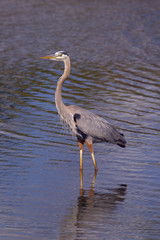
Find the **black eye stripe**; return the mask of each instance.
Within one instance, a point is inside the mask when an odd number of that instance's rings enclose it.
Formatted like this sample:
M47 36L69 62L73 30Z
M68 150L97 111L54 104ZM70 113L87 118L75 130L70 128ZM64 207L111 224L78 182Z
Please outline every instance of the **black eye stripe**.
M63 51L61 51L60 54L66 55L68 56L67 52ZM60 56L61 56L62 55L60 55Z

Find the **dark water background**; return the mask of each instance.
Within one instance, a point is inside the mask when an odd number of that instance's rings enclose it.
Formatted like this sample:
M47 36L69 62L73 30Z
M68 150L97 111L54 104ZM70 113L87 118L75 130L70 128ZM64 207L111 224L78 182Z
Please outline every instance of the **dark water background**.
M160 77L160 0L110 1L99 0L87 1L66 1L62 0L54 1L33 0L29 1L1 0L0 5L0 121L0 240L28 239L46 240L50 239L85 240L128 240L132 239L155 240L160 240ZM63 64L40 59L41 56L53 53L59 50L64 50L69 53L72 63L71 75L63 87L63 98L65 103L78 105L94 112L105 118L120 129L125 135L128 144L126 149L122 149L117 146L104 144L94 145L95 154L99 169L94 185L93 181L94 169L90 154L87 148L84 149L84 166L83 181L84 191L80 191L79 152L76 140L60 123L54 103L54 94L57 80L63 70Z

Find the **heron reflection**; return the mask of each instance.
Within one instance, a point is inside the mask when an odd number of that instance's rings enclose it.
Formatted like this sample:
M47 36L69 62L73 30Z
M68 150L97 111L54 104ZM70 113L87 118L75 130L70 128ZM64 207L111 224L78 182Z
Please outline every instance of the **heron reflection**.
M117 206L125 200L127 185L125 184L120 184L117 188L108 189L104 192L95 191L95 187L96 179L97 172L95 171L91 185L89 189L85 190L83 186L83 173L80 174L80 194L75 204L64 217L61 229L60 239L63 240L90 239L90 238L94 231L94 229L99 229L102 227L107 227L107 225L111 215L115 214L115 210Z

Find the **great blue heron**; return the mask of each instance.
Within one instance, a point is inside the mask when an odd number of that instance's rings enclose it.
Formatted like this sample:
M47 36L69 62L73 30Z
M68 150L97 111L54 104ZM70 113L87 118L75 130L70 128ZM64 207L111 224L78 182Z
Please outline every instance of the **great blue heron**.
M59 51L54 54L40 58L59 61L63 61L65 69L63 75L58 79L55 95L55 101L58 112L62 120L70 127L72 131L76 136L78 141L80 152L80 170L82 170L82 158L83 146L85 142L91 153L95 169L98 170L94 155L93 148L93 143L98 142L107 142L116 144L121 147L125 147L126 143L123 134L120 133L106 120L93 113L78 106L73 105L67 106L63 103L61 92L63 83L67 78L70 74L70 65L71 67L70 59L67 53L63 51Z

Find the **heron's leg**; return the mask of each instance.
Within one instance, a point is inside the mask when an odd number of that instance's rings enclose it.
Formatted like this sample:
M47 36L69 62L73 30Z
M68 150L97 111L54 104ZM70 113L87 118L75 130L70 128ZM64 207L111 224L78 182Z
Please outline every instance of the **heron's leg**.
M80 195L83 195L84 194L83 183L83 171L81 169L80 174Z
M78 141L80 152L80 169L82 172L83 166L82 160L83 148L84 142L83 142L79 140Z
M96 172L98 169L95 159L93 149L93 144L88 142L87 139L85 142L91 153L91 154L93 161L95 169Z
M97 170L95 169L94 175L91 188L89 192L89 197L92 197L94 194L94 190L95 182L97 174Z

